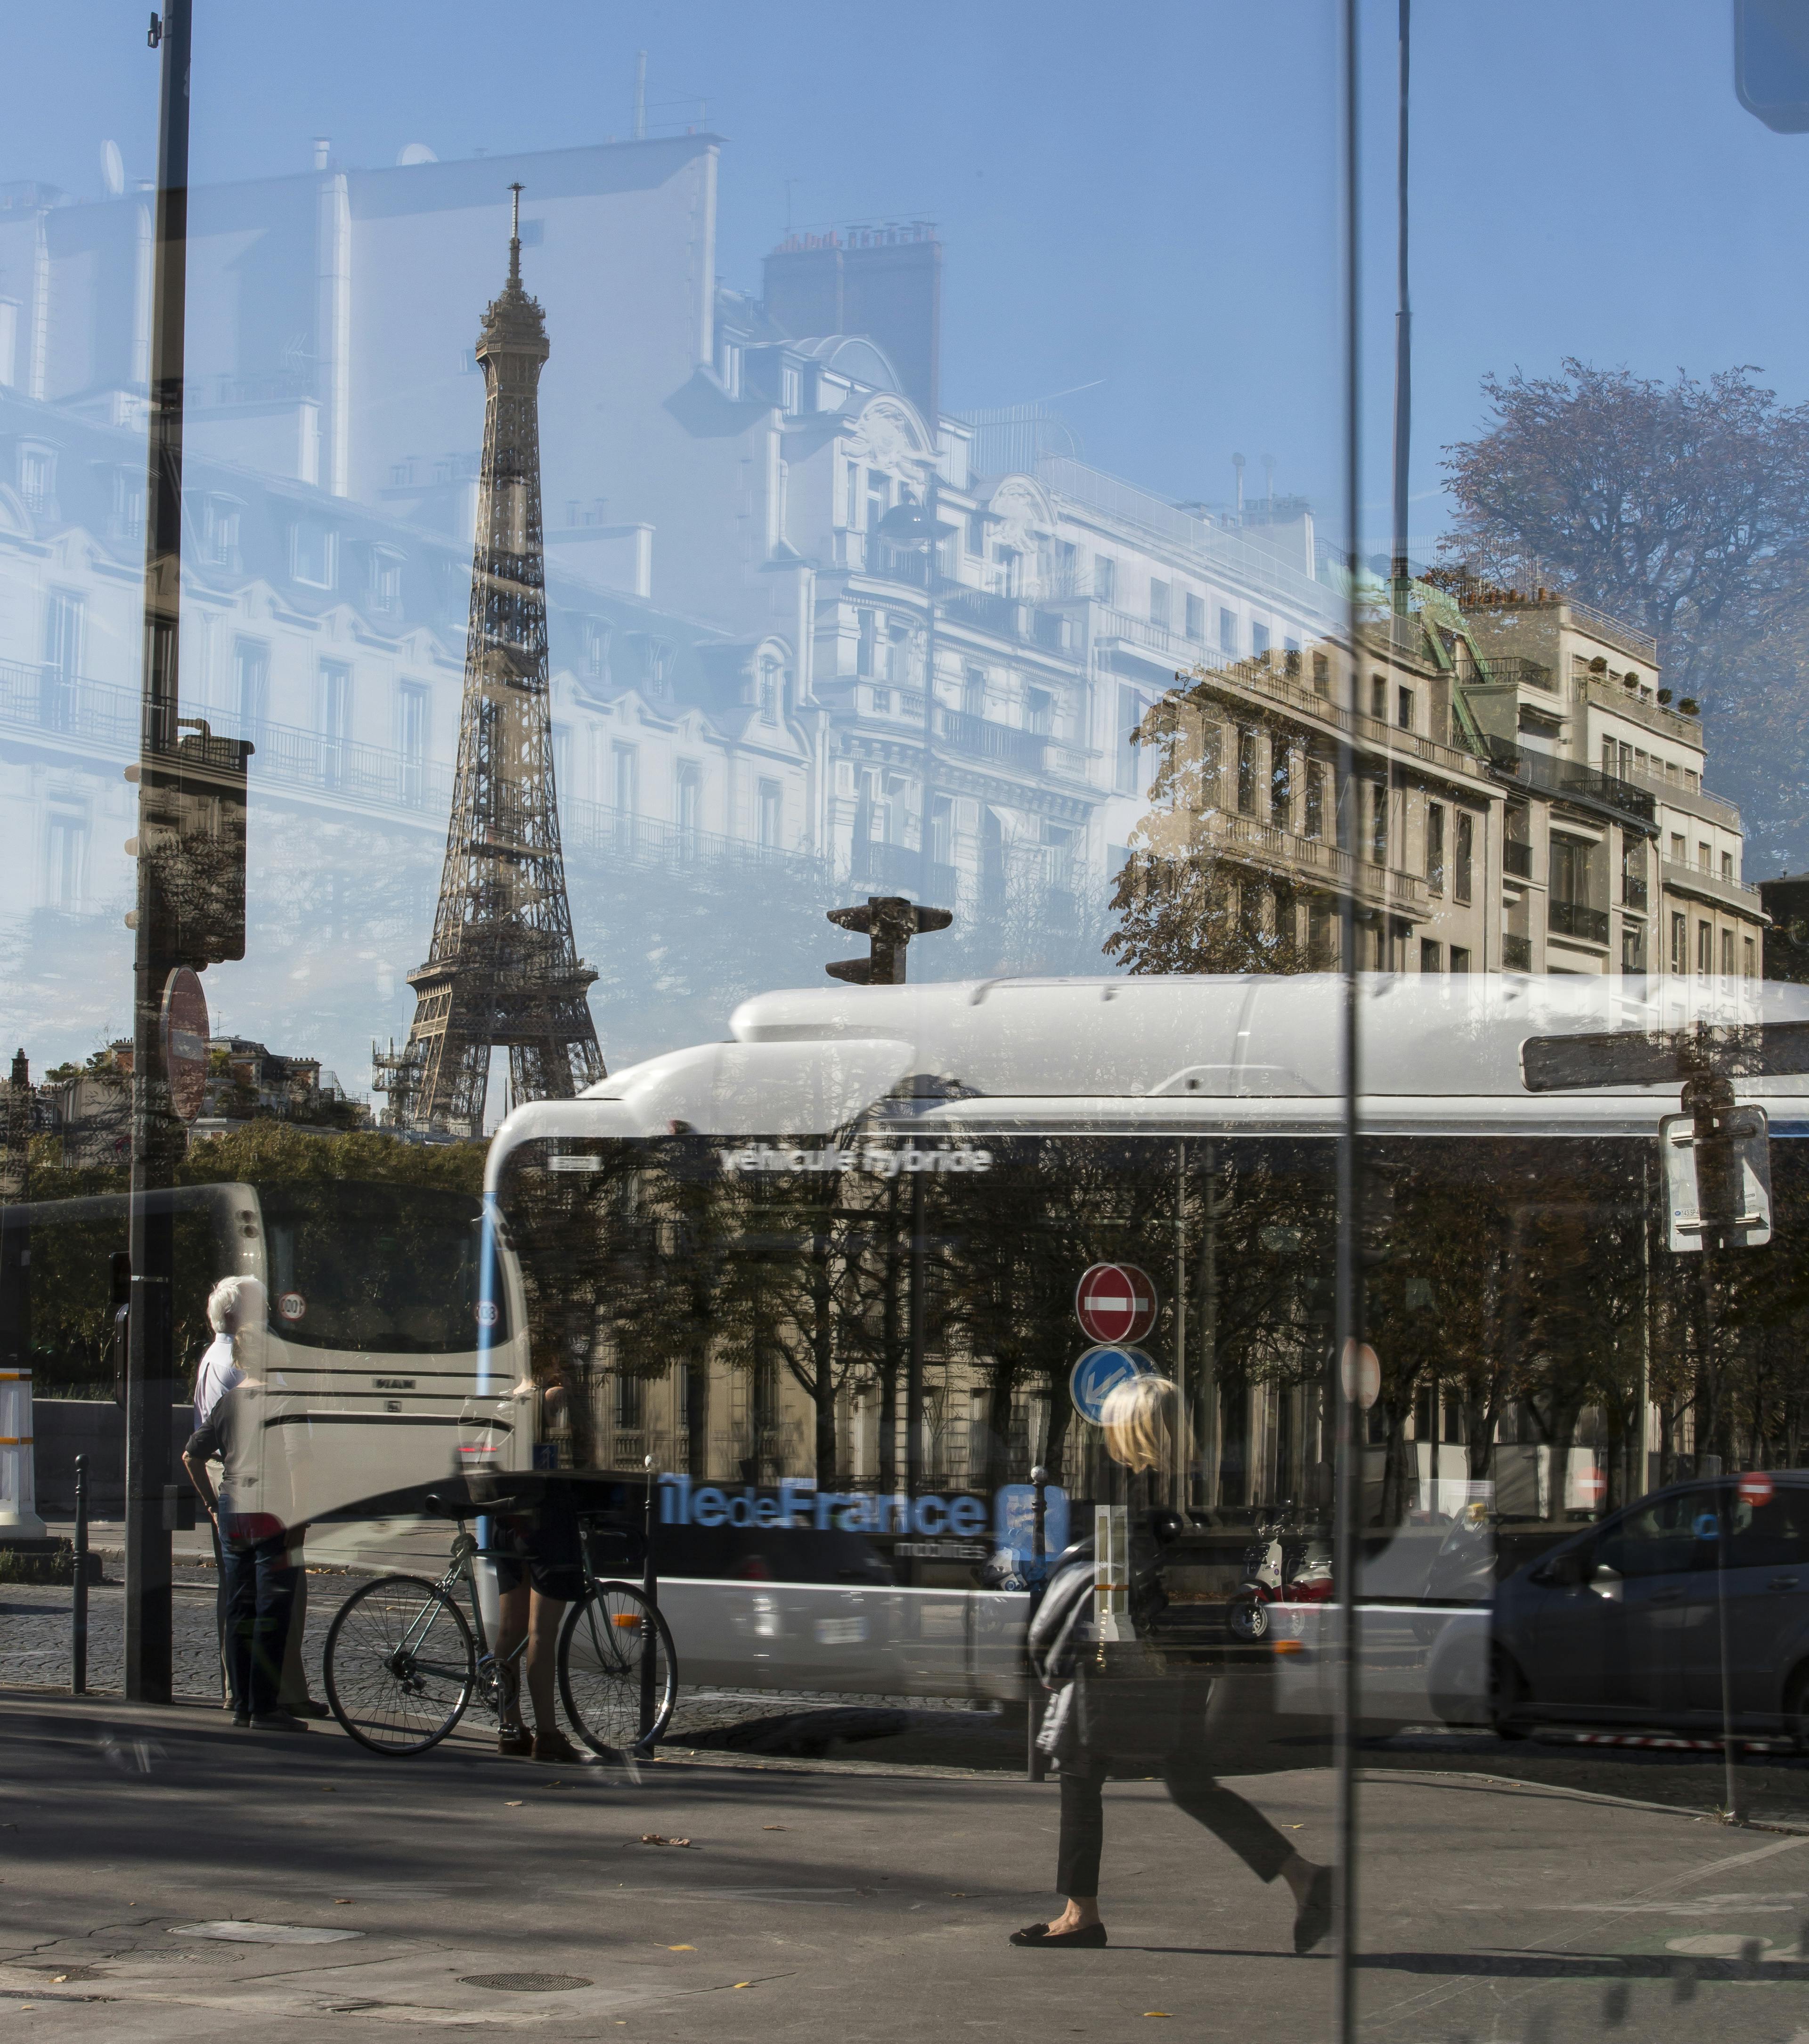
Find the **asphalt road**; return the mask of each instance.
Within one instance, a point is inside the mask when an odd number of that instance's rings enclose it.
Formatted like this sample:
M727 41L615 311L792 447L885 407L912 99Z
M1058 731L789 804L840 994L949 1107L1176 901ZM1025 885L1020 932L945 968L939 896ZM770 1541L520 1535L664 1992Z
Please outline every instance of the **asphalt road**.
M439 2031L567 2038L854 2044L910 2037L1116 2037L1144 2021L1174 2021L1178 2034L1252 2044L1326 2035L1334 1968L1324 1952L1295 1958L1285 1890L1263 1885L1146 1781L1107 1788L1104 1952L1040 1953L1009 1947L1007 1931L1049 1908L1058 1791L1004 1777L829 1764L661 1762L625 1777L504 1762L470 1745L406 1763L377 1761L329 1730L290 1739L230 1731L216 1711L0 1697L0 2023L37 2040L239 2040L257 2025L299 2044ZM1659 2043L1784 2044L1809 2036L1808 1834L1765 1832L1490 1779L1401 1769L1364 1783L1359 1984L1364 2037L1384 2044L1623 2036ZM1311 1858L1332 1853L1332 1779L1315 1769L1267 1773L1237 1785Z

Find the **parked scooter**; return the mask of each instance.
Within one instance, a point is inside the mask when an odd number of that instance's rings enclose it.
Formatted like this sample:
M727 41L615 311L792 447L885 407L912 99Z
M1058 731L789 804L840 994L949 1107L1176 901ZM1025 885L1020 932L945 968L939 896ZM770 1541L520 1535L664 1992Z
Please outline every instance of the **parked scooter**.
M1228 1603L1226 1616L1229 1631L1239 1642L1254 1642L1267 1638L1276 1627L1275 1606L1330 1601L1333 1593L1330 1546L1323 1540L1287 1539L1286 1520L1257 1527L1257 1541L1245 1552L1245 1578Z

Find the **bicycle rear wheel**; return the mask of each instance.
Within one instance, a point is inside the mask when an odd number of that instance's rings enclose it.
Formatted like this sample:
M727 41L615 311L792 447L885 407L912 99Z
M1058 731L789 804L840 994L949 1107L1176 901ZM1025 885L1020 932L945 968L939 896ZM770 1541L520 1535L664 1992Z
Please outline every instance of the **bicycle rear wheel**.
M437 1587L419 1577L386 1577L362 1586L348 1597L332 1620L325 1646L324 1673L328 1701L338 1723L353 1739L375 1753L402 1757L424 1752L442 1740L455 1728L470 1701L475 1681L475 1654L469 1626L458 1607Z
M587 1746L604 1758L616 1758L631 1749L656 1741L670 1722L677 1692L675 1657L666 1620L635 1585L613 1580L597 1584L595 1593L572 1605L561 1631L557 1663L561 1694L568 1719Z

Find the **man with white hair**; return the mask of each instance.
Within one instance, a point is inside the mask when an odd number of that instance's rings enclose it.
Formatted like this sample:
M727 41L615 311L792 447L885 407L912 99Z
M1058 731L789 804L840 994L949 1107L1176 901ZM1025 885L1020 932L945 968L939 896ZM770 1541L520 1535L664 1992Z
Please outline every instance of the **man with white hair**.
M214 1337L197 1365L194 1397L194 1431L205 1428L225 1395L245 1381L239 1356L240 1345L263 1338L267 1325L268 1297L264 1285L254 1274L232 1274L221 1279L210 1293L206 1310ZM300 1718L325 1718L329 1707L309 1696L302 1654L306 1604L306 1575L298 1557L280 1685L280 1708ZM210 1518L217 1575L217 1619L221 1640L223 1708L233 1705L226 1654L227 1573L217 1522Z

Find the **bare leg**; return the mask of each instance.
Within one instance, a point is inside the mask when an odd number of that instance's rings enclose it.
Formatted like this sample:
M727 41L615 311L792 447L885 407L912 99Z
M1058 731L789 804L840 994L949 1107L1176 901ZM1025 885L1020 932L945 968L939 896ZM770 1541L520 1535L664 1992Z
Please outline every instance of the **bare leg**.
M1048 1925L1051 1934L1063 1934L1092 1927L1102 1922L1096 1897L1068 1897L1064 1911Z
M498 1629L494 1651L498 1666L507 1664L530 1631L530 1589L525 1580L512 1589L499 1594ZM522 1723L518 1685L506 1722L500 1728L505 1731L518 1730Z
M533 1591L532 1597L525 1672L536 1733L545 1738L557 1731L555 1681L557 1637L565 1609L565 1602Z

